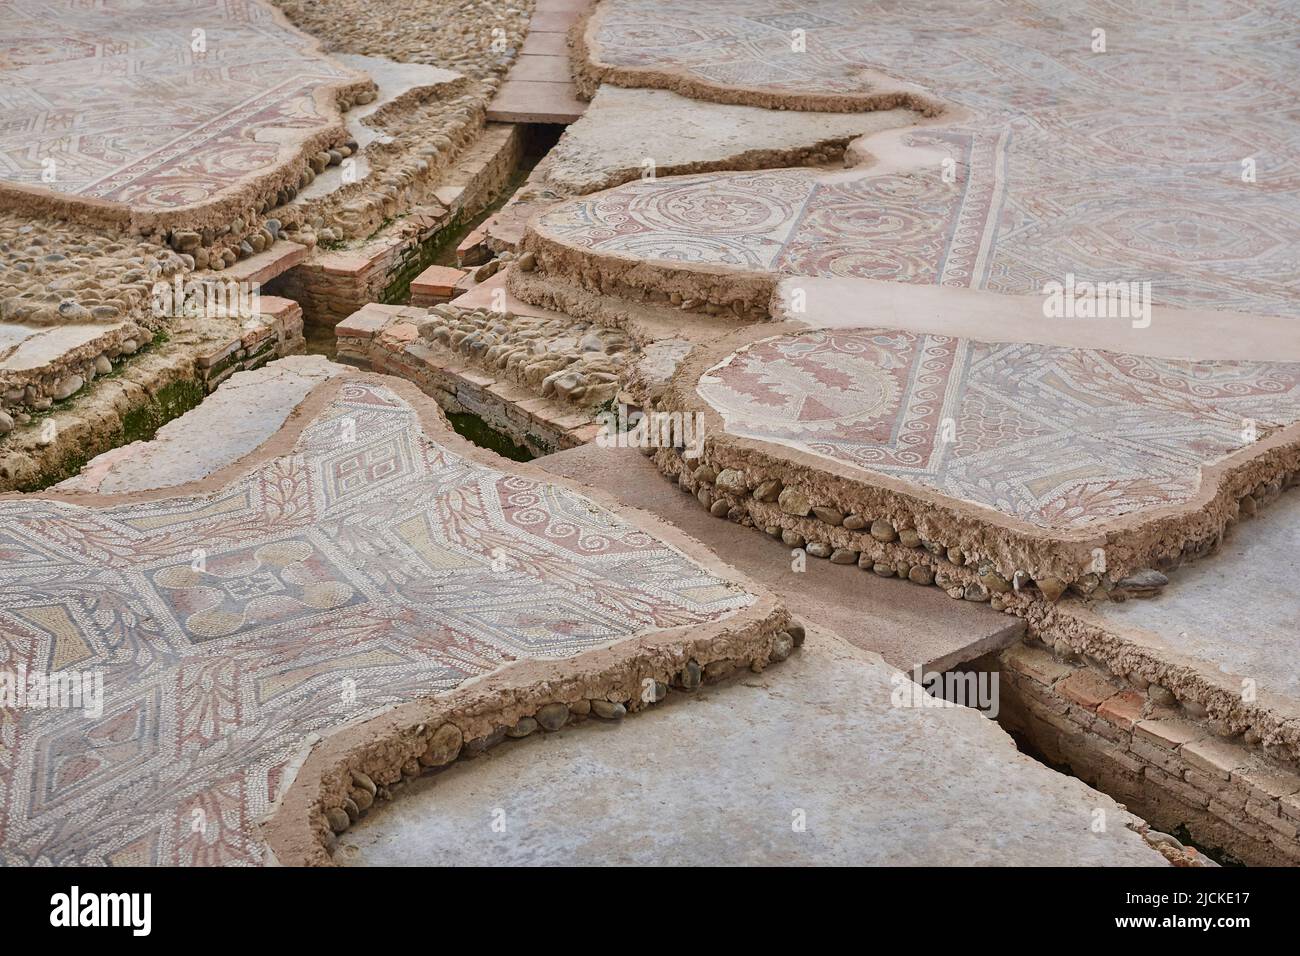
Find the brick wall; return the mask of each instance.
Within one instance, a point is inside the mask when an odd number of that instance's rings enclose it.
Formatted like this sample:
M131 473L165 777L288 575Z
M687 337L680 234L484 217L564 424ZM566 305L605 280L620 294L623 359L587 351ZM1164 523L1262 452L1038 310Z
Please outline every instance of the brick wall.
M1126 682L1084 663L1061 660L1038 642L1020 644L976 665L1001 670L1001 723L1024 739L1050 762L1068 766L1075 775L1118 800L1161 830L1172 831L1183 825L1199 845L1223 850L1249 864L1300 864L1300 773L1239 741L1215 736L1204 721L1194 719L1175 706L1162 706Z
M197 376L209 393L236 372L255 369L274 359L302 353L305 347L302 308L294 301L272 296L261 296L260 312L256 319L245 322L242 328L233 331L229 337L221 336L202 346L195 360Z
M418 337L418 323L428 320L427 310L420 308L370 304L337 326L338 360L410 381L434 398L447 413L472 413L537 456L577 446L592 440L600 429L589 415L540 397L508 381L496 379L479 367L468 368L453 354Z
M404 272L416 271L422 257L424 244L435 238L441 230L455 224L445 211L413 213L420 218L407 222L426 227L407 235L383 237L354 250L318 253L273 281L268 287L276 295L295 300L302 306L305 322L314 326L332 327L368 303L386 300Z
M449 173L436 194L441 204L416 207L383 234L349 249L333 251L317 249L309 258L267 284L268 293L299 301L308 325L332 327L371 302L392 303L405 300L410 281L428 266L443 239L490 204L518 167L523 155L523 138L514 125L490 124L481 138Z

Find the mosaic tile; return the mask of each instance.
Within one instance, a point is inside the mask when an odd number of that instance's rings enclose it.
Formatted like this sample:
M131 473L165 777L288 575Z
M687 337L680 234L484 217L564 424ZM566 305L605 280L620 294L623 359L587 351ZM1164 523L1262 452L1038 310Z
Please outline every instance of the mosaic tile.
M911 483L1052 530L1081 529L1140 510L1184 502L1198 490L1200 470L1247 445L1248 422L1257 438L1300 419L1300 364L1155 359L1100 350L986 342L884 329L811 332L761 340L731 355L702 376L697 390L722 416L729 434L775 443Z
M902 133L916 168L818 175L802 170L710 174L639 181L560 205L542 217L536 230L567 246L656 260L728 265L789 275L862 277L1035 295L1050 281L1150 281L1156 304L1290 316L1300 314L1292 279L1300 265L1300 115L1282 107L1300 98L1300 52L1276 38L1300 31L1300 17L1286 7L1245 0L1125 5L1089 0L1053 16L1028 1L996 6L936 0L904 4L858 0L723 0L703 10L688 0L606 0L596 30L597 60L614 67L647 69L710 84L791 93L869 92L877 72L922 85L934 99L964 111L962 118ZM1091 52L1092 29L1108 30L1108 52ZM791 52L791 29L805 30L806 53Z
M195 0L179 4L160 4L143 0L9 0L0 19L0 178L14 183L147 210L164 210L208 201L243 180L275 169L284 159L285 145L329 128L335 121L321 113L314 98L323 87L347 82L355 75L316 50L313 39L295 30L262 0Z
M0 503L0 672L100 671L105 699L100 718L69 709L0 708L0 863L247 864L264 858L251 824L269 808L307 736L417 696L439 693L519 659L561 659L643 632L720 620L754 603L753 596L701 568L680 552L568 489L477 464L422 436L413 408L381 384L352 380L305 428L294 447L212 493L88 508L36 497Z

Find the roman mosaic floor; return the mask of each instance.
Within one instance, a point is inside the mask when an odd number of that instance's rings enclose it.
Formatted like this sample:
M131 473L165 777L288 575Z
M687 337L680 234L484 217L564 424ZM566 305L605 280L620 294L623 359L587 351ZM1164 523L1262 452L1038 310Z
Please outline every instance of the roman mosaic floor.
M1112 0L663 0L473 0L10 1L0 31L0 487L45 490L0 495L0 692L33 675L20 707L0 706L0 864L242 865L350 862L1204 863L1114 803L1152 821L1173 793L1196 803L1164 821L1261 861L1300 861L1300 710L1290 653L1293 506L1235 556L1230 532L1300 483L1300 113L1300 13L1265 0L1153 0L1134 10ZM1118 778L1069 780L1015 750L1031 746L963 707L920 712L892 696L911 665L1003 671L1009 708L1024 688L1120 753ZM151 283L192 278L272 284L264 315L181 321L149 309ZM693 415L703 450L609 448L591 439L609 407ZM1052 283L1126 285L1099 302L1132 314L1049 316L1042 296ZM510 463L453 434L437 407L504 436L544 459ZM738 812L702 816L650 847L660 811L728 800ZM78 707L48 707L36 688L51 673L92 681ZM468 841L487 800L524 824L506 840ZM810 842L789 841L787 795L809 802L819 819ZM1235 751L1222 775L1186 747L1212 737ZM362 816L406 786L416 794L401 814ZM646 744L612 722L648 708ZM557 144L533 123L580 116ZM1103 838L1089 824L1098 806L1124 821ZM435 770L446 816L425 817ZM420 299L404 297L436 250ZM1048 718L1048 743L1074 730Z
M76 497L0 500L0 626L5 673L100 672L103 683L103 713L34 707L0 710L0 858L4 863L239 864L266 859L253 827L278 795L308 737L412 698L447 692L463 682L525 659L561 659L652 631L724 620L751 606L754 596L708 571L638 526L564 487L477 464L424 433L414 407L382 382L350 378L327 386L330 395L292 444L206 492L76 504Z
M1300 126L1283 105L1295 99L1296 51L1274 40L1300 25L1288 9L1253 3L1154 4L1123 12L1107 2L963 4L726 0L704 12L688 3L609 0L591 18L584 37L587 75L606 84L668 88L699 101L795 110L862 110L874 94L896 87L902 104L930 115L862 136L844 151L844 165L650 176L558 203L533 218L525 243L559 284L726 318L759 310L818 329L717 354L679 374L675 400L694 408L693 384L730 436L817 457L828 476L841 476L840 463L948 497L1059 533L1110 526L1117 519L1199 507L1214 490L1206 471L1277 431L1296 431L1295 363L1275 363L1281 321L1300 317L1294 286L1300 231L1295 155ZM947 314L962 315L965 293L1041 299L1039 322L981 341L944 335ZM875 315L852 284L882 281L954 292L926 321L895 329ZM1249 348L1250 363L1216 363L1215 342L1235 341L1231 327L1269 327ZM1152 307L1211 314L1180 344L1176 327L1187 315L1164 311L1151 335ZM1068 326L1083 347L1055 348L1049 326ZM815 283L838 283L829 308ZM1050 312L1046 292L1061 288L1061 310Z
M810 451L826 459L926 486L949 496L1047 529L1070 530L1146 508L1188 500L1197 489L1199 469L1247 445L1242 423L1254 422L1263 433L1300 420L1300 364L1196 362L1146 358L1097 350L986 342L879 329L822 331L762 340L733 354L701 377L698 389L733 434Z
M318 42L291 27L274 8L260 1L208 0L175 5L132 0L108 4L53 0L13 0L0 21L0 70L6 89L0 100L0 180L29 188L150 211L201 205L296 158L302 141L339 125L330 90L362 78L319 52Z
M938 114L928 125L868 139L861 148L881 162L850 174L769 171L635 182L561 207L542 217L536 230L571 248L683 264L718 265L796 275L868 277L1032 294L1069 273L1091 281L1150 281L1157 304L1296 316L1298 309L1292 284L1300 246L1299 125L1288 106L1300 93L1295 48L1276 39L1296 31L1296 15L1284 7L1255 2L1151 3L1132 11L1100 0L1080 4L998 3L725 0L702 11L688 0L608 0L588 29L588 48L598 73L610 66L611 81L626 85L676 85L705 100L738 93L781 94L780 104L799 108L801 96L870 91L875 72L921 84Z

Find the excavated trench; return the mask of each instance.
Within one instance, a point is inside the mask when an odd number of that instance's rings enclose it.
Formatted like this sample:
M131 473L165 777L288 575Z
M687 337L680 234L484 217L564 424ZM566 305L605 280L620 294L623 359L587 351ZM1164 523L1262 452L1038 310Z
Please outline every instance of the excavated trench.
M1168 798L1151 793L1149 782L1145 787L1134 778L1127 781L1117 775L1115 767L1107 765L1119 749L1091 738L1088 731L1063 729L1063 721L1051 725L1036 716L1042 712L1042 701L1025 689L1024 677L1015 673L999 651L945 672L944 681L926 689L927 693L960 706L970 706L969 689L993 690L994 711L987 711L988 699L976 702L986 718L994 720L1013 739L1019 751L1054 772L1078 780L1112 798L1185 847L1191 847L1221 866L1245 866L1260 861L1260 849L1232 842L1226 829L1215 826L1206 813L1190 814Z
M1070 763L1057 762L1044 753L1035 738L1027 733L1022 727L999 720L999 724L1011 736L1020 752L1032 758L1049 769L1062 775L1081 780L1096 789L1108 792L1098 785L1095 778L1091 781L1077 773ZM1179 822L1175 825L1162 824L1167 827L1167 832L1185 846L1190 846L1222 866L1242 867L1250 865L1233 855L1230 851L1219 846L1207 844L1197 839L1186 822ZM1155 825L1153 821L1133 802L1131 797L1126 797L1130 802L1126 805ZM1115 793L1106 793L1111 797L1123 802Z
M379 301L386 305L404 305L410 302L412 281L431 265L459 267L458 248L463 240L499 211L507 203L562 135L566 127L558 124L516 124L524 140L520 159L487 204L473 215L461 217L422 243L401 271L385 289ZM522 462L532 460L535 456L526 446L490 424L481 416L472 412L443 407L454 430L463 437L508 459ZM321 323L307 323L304 330L306 354L321 355L333 361L337 360L337 337L334 327Z

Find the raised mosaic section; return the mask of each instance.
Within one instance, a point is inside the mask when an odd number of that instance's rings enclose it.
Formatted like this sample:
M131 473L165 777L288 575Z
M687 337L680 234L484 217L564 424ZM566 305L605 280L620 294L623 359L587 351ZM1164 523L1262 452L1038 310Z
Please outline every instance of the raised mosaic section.
M759 341L726 358L700 378L699 394L721 414L729 433L785 446L876 473L905 480L1046 529L1062 531L1092 527L1134 512L1186 502L1201 488L1200 471L1275 430L1300 420L1300 364L1163 360L1098 350L987 342L885 329L812 331Z
M852 174L779 170L643 180L558 206L536 222L534 242L544 269L571 275L580 271L572 260L600 254L599 271L584 260L580 282L619 278L630 261L653 261L661 277L636 276L629 282L643 291L664 288L663 271L684 269L701 277L694 288L678 288L682 300L726 306L742 296L718 268L785 275L868 277L1021 294L1038 293L1051 281L1150 281L1153 300L1164 305L1292 316L1300 312L1288 283L1300 231L1294 203L1296 120L1276 108L1296 98L1297 54L1274 40L1297 29L1294 14L1258 3L1207 2L1188 9L1152 4L1121 12L1111 4L1089 1L1051 18L1030 3L1015 3L997 15L949 1L899 5L846 0L808 5L779 0L729 0L704 10L686 1L609 0L587 30L591 57L616 69L605 81L631 85L663 85L654 77L675 76L689 94L707 98L730 90L785 91L781 106L863 86L856 76L877 71L920 82L944 108L927 124L862 140L856 155L875 160ZM791 51L792 31L802 31L806 51ZM1094 30L1105 31L1105 50L1094 50Z
M323 386L296 442L273 438L263 459L233 479L221 471L201 487L185 486L167 496L14 498L0 502L0 647L5 675L100 674L102 712L35 705L5 710L0 765L0 862L222 864L266 861L255 826L284 788L309 737L396 703L445 691L522 659L559 660L638 635L722 621L754 605L756 597L639 527L560 485L486 466L424 436L418 411L378 380L351 378Z
M151 213L201 206L227 194L234 188L277 171L310 141L344 137L333 100L340 88L369 81L323 56L316 41L291 27L278 12L260 0L200 0L178 5L129 0L110 4L57 0L13 0L0 23L0 70L6 91L0 99L0 168L4 182L44 194L55 193L91 207L107 203Z
M1300 364L1160 358L1078 347L1007 343L891 328L808 330L791 323L749 327L690 353L653 410L690 423L693 444L650 449L657 467L715 516L752 526L813 557L943 589L949 596L1019 613L1071 593L1088 600L1155 596L1169 583L1167 573L1219 550L1229 529L1300 481Z

